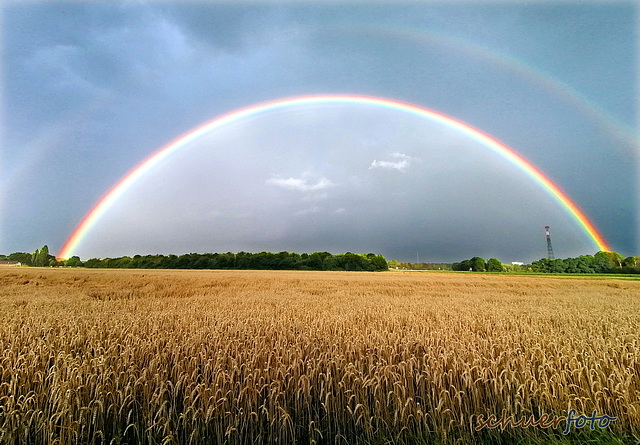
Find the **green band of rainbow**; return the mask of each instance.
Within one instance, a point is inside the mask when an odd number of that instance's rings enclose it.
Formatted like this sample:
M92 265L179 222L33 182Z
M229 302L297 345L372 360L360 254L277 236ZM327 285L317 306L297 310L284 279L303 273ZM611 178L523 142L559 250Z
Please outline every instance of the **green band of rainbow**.
M102 197L76 228L58 254L59 258L69 258L80 243L99 219L128 188L162 161L172 154L205 134L229 124L254 115L278 109L298 106L320 104L349 104L377 106L410 113L442 124L465 134L505 158L537 182L553 196L575 219L593 241L599 250L610 251L607 243L591 222L572 200L567 197L565 193L533 165L514 151L490 136L472 127L453 118L434 111L394 100L363 96L343 95L330 95L328 96L310 96L290 98L264 103L241 109L219 117L196 128L165 146L157 151L132 170Z

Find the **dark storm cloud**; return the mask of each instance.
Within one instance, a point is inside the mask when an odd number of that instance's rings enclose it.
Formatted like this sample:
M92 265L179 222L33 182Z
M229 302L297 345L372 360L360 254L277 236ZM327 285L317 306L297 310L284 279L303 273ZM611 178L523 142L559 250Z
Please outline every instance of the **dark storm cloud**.
M286 76L277 69L278 57L291 57L287 48L269 49L270 45L279 45L263 35L260 41L238 54L228 51L226 44L214 49L210 41L205 48L160 8L122 4L106 5L67 3L55 4L11 5L6 12L5 43L9 49L5 59L5 71L7 122L6 145L14 148L4 154L11 190L16 191L27 186L39 191L28 194L12 193L6 199L8 208L21 208L23 200L29 201L28 223L12 218L5 229L20 235L8 237L17 250L31 237L33 245L67 233L99 197L129 169L159 146L202 120L257 99L255 93L238 94L239 89L261 88L261 82L275 78L286 80ZM60 190L74 190L78 193L60 200ZM255 33L255 28L246 23L245 33ZM32 223L35 230L21 230ZM39 222L47 220L46 228ZM53 182L60 187L48 187Z
M285 8L273 7L256 3L249 4L219 3L211 3L169 3L158 5L159 9L194 40L226 52L239 52L248 51L256 42L251 38L260 35L263 31L272 32L279 22L285 29L289 27L287 23Z
M633 6L623 3L608 5L471 3L466 5L420 4L351 5L346 3L299 5L292 3L167 2L133 3L25 2L5 5L3 30L4 102L3 180L5 221L0 251L32 250L46 242L55 251L97 199L128 171L157 148L204 121L229 111L270 99L328 92L391 97L441 111L483 130L511 146L544 171L584 209L617 250L629 255L636 251L637 167L630 151L580 109L539 82L477 53L461 50L429 35L468 41L524 61L536 71L568 85L616 120L633 126L637 96ZM308 247L354 242L400 259L412 256L420 231L408 241L400 235L379 238L364 227L353 234L339 225L359 221L348 212L368 200L367 195L339 194L349 173L360 167L377 178L379 187L391 187L394 179L386 174L430 168L430 160L411 151L412 146L386 146L384 140L393 140L382 127L353 144L368 149L378 147L361 167L352 156L332 165L332 171L305 167L300 157L290 154L256 183L270 199L279 199L290 218L325 221L312 234L290 233L290 240L308 238ZM426 248L435 257L446 251L469 255L448 239L464 239L474 253L493 245L510 257L518 256L510 240L524 235L503 231L503 237L494 241L495 225L480 221L478 232L460 229L455 235L444 232ZM418 228L424 215L414 209L420 202L397 197L381 202ZM247 217L251 201L228 209L227 222L244 215L239 232L261 222ZM191 218L198 220L199 200L177 196L163 204L190 202ZM185 234L175 234L170 248L179 254L186 249ZM274 220L261 245L281 231L286 221ZM272 152L262 137L245 143L257 151ZM533 215L522 213L519 225L545 225ZM318 146L312 164L325 165L325 148ZM467 195L452 195L461 207L474 208ZM381 227L391 226L394 218L378 215ZM321 140L323 130L308 130L310 139ZM439 191L446 196L453 187L452 182ZM233 147L228 154L251 154ZM256 250L260 243L235 249ZM486 189L479 176L474 187ZM223 170L200 173L224 176ZM445 166L431 173L444 176ZM293 139L281 143L302 145Z

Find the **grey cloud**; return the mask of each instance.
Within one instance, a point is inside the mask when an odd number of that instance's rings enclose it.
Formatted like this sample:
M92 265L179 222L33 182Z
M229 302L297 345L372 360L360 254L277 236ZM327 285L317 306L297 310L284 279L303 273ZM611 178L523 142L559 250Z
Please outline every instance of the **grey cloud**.
M35 249L46 242L54 251L104 192L153 151L205 121L237 109L282 97L318 94L370 95L400 100L448 114L496 137L530 160L571 196L622 253L636 254L636 165L616 157L617 141L592 124L575 104L490 58L421 36L422 29L460 43L477 42L507 59L510 55L561 80L620 120L631 124L636 106L635 27L633 8L625 5L456 5L407 4L354 6L329 2L307 5L215 2L12 2L4 8L4 100L3 179L11 178L11 195L3 198L6 215L0 252ZM527 261L520 252L537 252L537 226L556 226L554 246L569 253L594 253L571 221L539 188L517 188L523 179L482 160L492 155L480 147L464 151L466 139L411 116L361 108L321 110L311 107L256 116L186 149L132 192L141 196L123 198L86 241L80 256L128 253L274 249L373 250L398 259L410 259L417 247L425 257L458 260L471 252ZM551 28L542 25L550 15L557 18Z
M234 3L220 2L209 2L205 3L169 3L161 5L162 13L180 26L193 39L204 43L211 49L216 48L221 51L239 53L251 50L255 43L254 38L278 28L283 29L289 28L292 22L285 9L277 6L271 6L238 2Z

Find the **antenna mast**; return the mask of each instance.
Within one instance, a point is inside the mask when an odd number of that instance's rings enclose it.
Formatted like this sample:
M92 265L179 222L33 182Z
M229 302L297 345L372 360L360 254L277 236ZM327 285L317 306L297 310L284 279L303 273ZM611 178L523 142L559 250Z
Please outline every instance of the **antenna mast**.
M548 259L554 259L554 255L551 240L550 231L550 227L545 225L548 254Z

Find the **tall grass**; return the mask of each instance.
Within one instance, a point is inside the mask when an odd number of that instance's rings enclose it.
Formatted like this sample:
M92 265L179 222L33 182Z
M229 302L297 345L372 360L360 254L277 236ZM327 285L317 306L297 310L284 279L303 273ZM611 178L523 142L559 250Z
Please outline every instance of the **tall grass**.
M448 274L209 271L162 271L14 269L0 272L0 443L239 443L457 443L562 438L562 430L536 428L475 431L478 416L506 411L515 417L545 414L566 416L570 408L590 416L593 411L617 418L606 430L607 435L640 435L640 283L632 281ZM569 436L588 433L574 428Z

